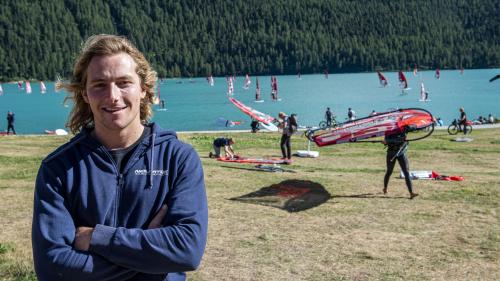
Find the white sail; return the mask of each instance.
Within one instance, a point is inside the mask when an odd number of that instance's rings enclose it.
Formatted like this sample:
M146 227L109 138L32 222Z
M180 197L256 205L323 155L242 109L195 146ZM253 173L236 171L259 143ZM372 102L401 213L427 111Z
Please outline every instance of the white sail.
M1 84L0 85L0 95L4 94L3 93L3 88Z
M46 87L43 81L40 81L40 90L41 94L45 94L46 92Z
M27 94L31 94L32 93L32 89L29 81L26 81L26 92Z

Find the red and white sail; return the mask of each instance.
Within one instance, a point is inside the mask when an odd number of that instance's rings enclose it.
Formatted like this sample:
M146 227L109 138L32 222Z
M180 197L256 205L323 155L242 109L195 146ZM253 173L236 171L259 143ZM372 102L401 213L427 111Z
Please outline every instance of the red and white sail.
M378 76L380 85L383 87L386 87L388 84L388 82L384 75L379 71L377 71Z

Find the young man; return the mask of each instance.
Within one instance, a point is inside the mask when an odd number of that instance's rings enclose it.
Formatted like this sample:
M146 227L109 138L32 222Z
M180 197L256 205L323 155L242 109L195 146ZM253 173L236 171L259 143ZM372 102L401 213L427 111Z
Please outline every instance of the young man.
M213 145L214 150L215 154L214 155L211 151L209 154L210 159L211 158L213 157L218 158L222 156L220 156L221 150L221 148L224 148L225 156L225 157L234 158L235 156L234 149L233 151L232 145L236 142L231 138L218 138L214 140Z
M185 271L196 269L201 260L206 242L208 214L203 172L199 157L192 147L179 141L174 132L162 130L158 125L145 123L151 116L151 111L156 75L140 51L125 38L111 35L99 35L88 38L74 66L73 75L69 83L58 85L71 93L75 104L67 124L73 133L79 132L71 141L59 148L43 160L36 181L32 230L32 238L34 265L38 280L185 280Z

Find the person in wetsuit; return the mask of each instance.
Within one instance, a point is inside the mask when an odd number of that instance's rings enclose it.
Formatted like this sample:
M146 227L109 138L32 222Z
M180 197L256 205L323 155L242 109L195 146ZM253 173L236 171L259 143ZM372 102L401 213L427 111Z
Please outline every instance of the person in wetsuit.
M396 161L397 160L405 177L405 181L410 195L410 200L419 195L413 192L411 178L409 172L409 163L407 155L408 143L406 139L406 132L401 133L387 136L385 136L384 143L387 147L386 163L387 167L384 179L384 184L383 193L386 194L390 177L393 171Z

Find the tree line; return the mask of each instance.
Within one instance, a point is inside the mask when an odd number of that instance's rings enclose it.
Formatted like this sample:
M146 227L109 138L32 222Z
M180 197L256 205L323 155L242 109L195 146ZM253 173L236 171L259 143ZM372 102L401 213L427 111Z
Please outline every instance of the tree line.
M211 1L197 0L102 0L90 1L68 0L4 0L0 12L0 80L31 79L53 80L58 76L64 77L70 74L74 59L83 41L90 35L103 33L123 35L135 43L153 65L160 77L190 77L211 75L218 76L249 73L255 75L276 74L356 72L380 70L451 68L488 68L500 66L500 6L497 0L366 0L362 1L340 0L275 0L271 1L249 0L215 0Z

